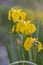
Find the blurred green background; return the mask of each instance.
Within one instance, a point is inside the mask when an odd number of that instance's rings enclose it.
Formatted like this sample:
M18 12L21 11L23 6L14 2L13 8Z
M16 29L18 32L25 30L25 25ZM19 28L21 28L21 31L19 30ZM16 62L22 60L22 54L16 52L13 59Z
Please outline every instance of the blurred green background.
M6 0L2 1L0 0L0 34L3 34L4 35L3 39L7 37L5 36L8 35L10 30L11 30L12 25L13 24L8 21L8 17L6 16L8 16L8 12L11 7L23 9L23 11L27 12L27 16L28 20L31 20L33 24L34 23L36 25L38 33L36 31L35 35L38 36L39 39L42 43L43 45L43 0L7 0L9 1ZM43 65L43 49L39 54L38 52L37 61L38 65ZM39 30L38 28L39 26Z

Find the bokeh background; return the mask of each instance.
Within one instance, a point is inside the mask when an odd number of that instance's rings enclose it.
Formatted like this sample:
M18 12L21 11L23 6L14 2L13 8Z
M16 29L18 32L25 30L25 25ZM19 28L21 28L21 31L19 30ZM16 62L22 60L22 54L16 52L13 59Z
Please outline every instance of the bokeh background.
M33 24L34 23L36 26L37 27L37 30L36 33L33 35L39 38L40 41L42 42L43 45L43 0L0 0L0 37L3 42L3 44L4 44L5 48L7 47L6 45L8 45L9 47L7 48L12 47L10 45L11 42L10 41L11 40L9 36L12 25L12 23L9 22L8 20L8 17L7 16L8 16L8 12L11 7L17 8L19 9L20 8L20 9L23 9L23 11L26 11L27 12L27 18L32 21ZM38 56L37 55L38 59L37 60L38 65L43 65L43 50L40 53L38 53ZM15 61L17 61L18 60L18 56L17 56L17 50L16 50L16 47L15 48L16 44L14 44L14 49L15 49L15 51L14 50L15 53L14 56L15 56ZM14 36L12 35L14 40ZM16 42L13 40L14 43ZM0 44L1 44L1 41L0 41ZM3 52L3 55L5 51ZM7 56L10 56L7 54ZM1 51L0 52L1 53ZM7 49L8 50L8 49ZM7 51L6 51L7 52ZM9 51L8 51L9 52ZM9 57L8 57L9 58ZM1 62L1 61L0 62ZM2 65L3 65L3 64Z

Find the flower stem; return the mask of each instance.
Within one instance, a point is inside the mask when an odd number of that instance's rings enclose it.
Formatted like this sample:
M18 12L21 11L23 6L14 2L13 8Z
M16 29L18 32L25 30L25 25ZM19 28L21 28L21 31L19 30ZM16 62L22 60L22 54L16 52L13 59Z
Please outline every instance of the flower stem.
M32 61L32 57L31 48L28 53L29 53L29 60Z
M37 51L37 43L35 41L34 52L34 62L36 63Z

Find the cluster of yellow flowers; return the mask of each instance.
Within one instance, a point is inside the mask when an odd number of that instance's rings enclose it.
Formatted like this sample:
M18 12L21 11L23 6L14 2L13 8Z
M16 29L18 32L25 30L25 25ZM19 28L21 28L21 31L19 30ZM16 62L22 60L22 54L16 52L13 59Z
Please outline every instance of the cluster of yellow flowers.
M36 30L36 26L32 23L30 22L32 21L26 20L26 13L21 10L22 9L17 9L11 8L11 10L9 10L8 15L8 20L13 20L14 24L16 24L14 23L18 23L16 25L16 31L17 33L21 33L26 35L30 35L31 36ZM32 47L33 43L35 43L37 41L33 39L35 38L30 37L26 39L24 43L24 47L26 50L27 51ZM42 43L38 41L38 53L42 48ZM15 30L14 25L13 26L11 31L14 32Z
M8 15L8 20L11 20L12 19L14 23L17 22L18 22L16 28L16 32L21 32L26 34L27 35L34 33L36 30L36 29L35 25L31 23L32 22L28 20L26 21L25 22L26 14L25 12L22 12L22 10L15 9L11 8L13 9L9 10ZM12 32L14 32L14 25L12 28Z

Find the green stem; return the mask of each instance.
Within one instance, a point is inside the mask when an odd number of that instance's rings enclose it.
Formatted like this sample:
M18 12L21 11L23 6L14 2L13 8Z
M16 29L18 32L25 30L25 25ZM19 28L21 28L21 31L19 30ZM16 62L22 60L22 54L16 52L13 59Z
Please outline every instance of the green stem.
M29 53L29 60L32 61L32 57L31 48L28 53Z
M8 37L6 38L6 40L5 40L5 46L6 46L7 52L8 53L8 57L9 57L10 63L14 62L14 46L13 46L12 36L11 35L8 35ZM10 42L7 41L9 40ZM10 40L9 39L10 39ZM7 43L6 42L7 42Z
M35 46L33 47L34 51L33 49L34 53L34 62L36 63L37 51L37 43L35 41Z
M17 46L18 53L20 61L21 59L22 61L22 58L20 52L20 48ZM24 65L24 63L21 64Z
M20 51L21 53L20 48L17 41L17 36L15 32L15 36L16 46L18 54L20 60L22 60L21 54ZM23 62L22 65L24 65Z
M30 65L30 64L33 65L38 65L34 63L29 61L18 61L14 62L8 65L13 65L21 63L26 63Z

